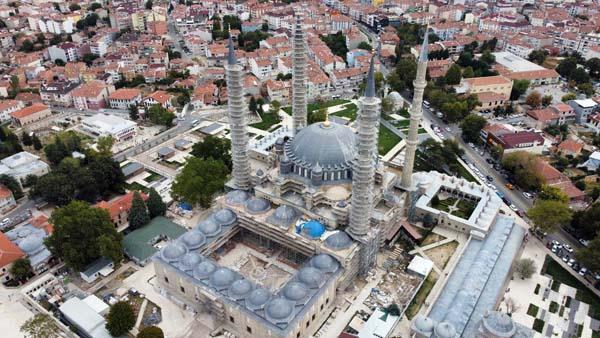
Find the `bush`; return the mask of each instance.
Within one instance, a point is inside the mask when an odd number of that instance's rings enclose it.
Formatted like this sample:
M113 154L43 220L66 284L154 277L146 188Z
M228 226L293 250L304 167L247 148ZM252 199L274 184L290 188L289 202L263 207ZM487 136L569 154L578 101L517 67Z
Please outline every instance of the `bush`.
M121 301L114 304L110 309L107 319L106 328L113 337L121 336L127 333L134 327L136 319L132 308L130 304L126 302Z
M539 310L539 307L533 304L529 304L528 311L527 309L527 314L533 317L536 317Z
M537 319L534 320L533 329L533 330L538 331L536 332L542 333L545 323L543 320L535 318Z
M553 301L552 300L549 306L549 312L554 313L556 313L557 312L559 308L559 304Z
M540 286L541 288L540 284L537 284L534 291L534 294L537 294L535 295L539 294Z

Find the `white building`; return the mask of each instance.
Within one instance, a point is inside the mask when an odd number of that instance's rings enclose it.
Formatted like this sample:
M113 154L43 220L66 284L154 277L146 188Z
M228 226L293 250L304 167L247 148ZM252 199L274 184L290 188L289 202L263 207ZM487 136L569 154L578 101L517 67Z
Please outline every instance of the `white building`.
M18 181L24 180L28 175L41 176L49 172L49 165L39 159L39 157L28 152L24 151L0 160L0 175L5 174L13 177Z
M135 128L137 124L135 122L113 115L99 113L93 116L85 118L82 122L82 128L86 131L96 136L110 136L117 142L132 138L136 132Z
M84 337L97 338L108 338L112 337L105 327L106 321L94 308L84 301L76 297L73 297L62 304L59 308L59 310L67 321L78 329Z
M4 122L12 120L11 119L11 113L12 113L21 109L25 107L22 101L12 100L5 100L0 102L0 122Z

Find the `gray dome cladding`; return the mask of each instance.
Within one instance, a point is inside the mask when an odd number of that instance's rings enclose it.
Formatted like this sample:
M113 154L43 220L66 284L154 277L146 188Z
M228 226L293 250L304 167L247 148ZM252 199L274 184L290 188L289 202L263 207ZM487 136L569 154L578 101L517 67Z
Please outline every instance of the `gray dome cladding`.
M226 194L226 203L230 205L242 205L245 201L249 199L250 196L248 192L241 190L232 190Z
M245 203L245 207L247 211L253 214L263 213L270 209L270 203L268 200L261 198L254 198L247 200Z
M269 301L270 297L270 293L265 289L261 288L257 288L252 291L245 299L246 305L249 309L253 310L261 308Z
M200 263L194 268L193 273L194 278L201 280L207 279L217 268L215 264L207 260Z
M249 294L252 291L253 287L252 283L245 279L240 279L232 283L229 289L229 293L230 297L236 300L243 298Z
M298 134L289 142L291 151L297 160L302 160L306 162L308 167L313 168L317 163L323 168L327 168L327 166L347 167L349 163L355 159L356 155L355 143L356 137L353 131L348 127L334 123L330 123L329 127L324 126L323 123L314 123L298 132Z
M227 226L232 224L237 220L237 216L231 209L225 208L224 208L212 214L212 217L214 221L223 226Z
M319 288L322 284L324 280L324 276L322 272L318 269L313 267L305 267L300 269L297 276L299 281L303 283L312 289Z
M172 262L176 260L185 254L187 251L186 247L182 244L178 242L173 241L168 244L162 249L161 254L162 258L169 262Z
M333 250L342 250L347 248L351 246L352 244L352 240L348 234L347 235L344 231L340 231L328 237L325 241L325 246Z
M202 246L205 242L206 239L204 234L202 232L198 231L188 231L180 238L183 243L189 250L193 250L197 249Z
M286 321L290 318L293 313L293 309L294 307L293 302L288 301L284 298L276 298L268 302L265 307L265 313L267 316L267 318L270 318L275 321Z
M205 220L199 223L194 229L195 230L200 232L206 236L207 237L213 237L217 235L217 234L221 232L221 225L216 222L216 221L209 217Z

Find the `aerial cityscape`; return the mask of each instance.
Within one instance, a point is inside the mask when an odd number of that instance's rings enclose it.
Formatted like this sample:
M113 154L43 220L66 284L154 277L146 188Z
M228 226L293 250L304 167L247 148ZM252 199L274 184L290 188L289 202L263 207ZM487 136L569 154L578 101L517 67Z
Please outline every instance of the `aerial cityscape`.
M235 338L542 338L600 338L600 0L84 0L2 0L0 12L0 337L29 338Z

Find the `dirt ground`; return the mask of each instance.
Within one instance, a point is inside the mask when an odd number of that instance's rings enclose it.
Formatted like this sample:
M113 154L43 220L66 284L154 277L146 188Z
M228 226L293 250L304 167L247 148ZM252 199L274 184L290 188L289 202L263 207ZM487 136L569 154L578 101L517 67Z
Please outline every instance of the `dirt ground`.
M420 245L421 247L424 246L434 243L438 242L445 239L446 238L438 234L431 232L422 242Z
M443 269L452 256L456 250L458 246L458 242L454 241L442 245L425 251L427 255L434 263L438 268Z

